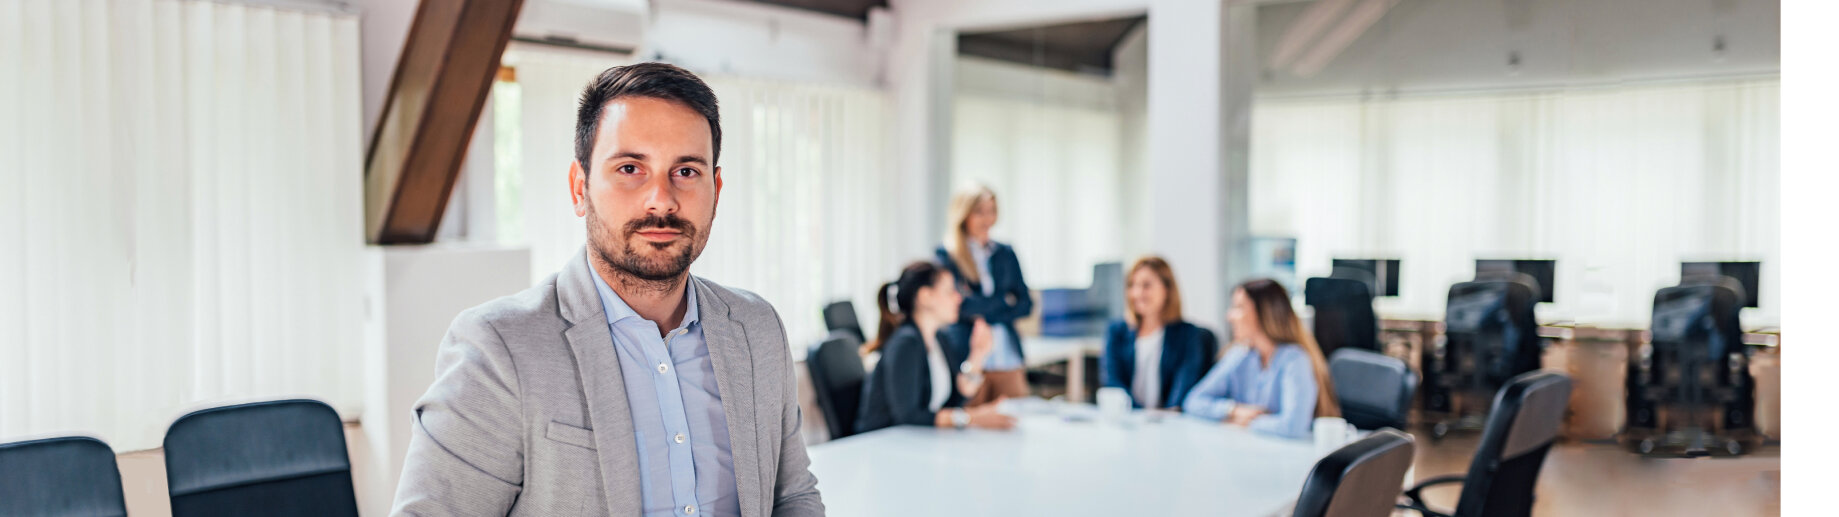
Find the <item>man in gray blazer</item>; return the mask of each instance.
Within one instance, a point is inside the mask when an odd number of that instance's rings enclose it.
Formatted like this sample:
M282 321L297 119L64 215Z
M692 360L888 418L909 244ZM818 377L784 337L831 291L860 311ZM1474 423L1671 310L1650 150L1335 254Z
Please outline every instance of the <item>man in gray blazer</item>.
M396 515L574 515L717 516L822 515L824 510L799 431L800 415L786 334L774 307L755 295L688 275L688 268L706 246L722 184L719 166L720 127L714 94L698 77L672 65L644 63L609 69L594 80L582 95L569 182L576 215L586 217L587 247L561 270L534 288L464 311L452 324L436 359L437 379L415 407L413 432L393 511Z

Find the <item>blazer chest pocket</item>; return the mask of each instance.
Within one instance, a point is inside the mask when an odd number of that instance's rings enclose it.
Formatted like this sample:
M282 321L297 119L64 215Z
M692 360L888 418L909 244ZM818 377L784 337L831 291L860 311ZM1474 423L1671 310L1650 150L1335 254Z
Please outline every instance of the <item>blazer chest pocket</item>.
M559 442L592 450L596 449L592 430L558 422L552 420L547 426L545 434L548 439Z

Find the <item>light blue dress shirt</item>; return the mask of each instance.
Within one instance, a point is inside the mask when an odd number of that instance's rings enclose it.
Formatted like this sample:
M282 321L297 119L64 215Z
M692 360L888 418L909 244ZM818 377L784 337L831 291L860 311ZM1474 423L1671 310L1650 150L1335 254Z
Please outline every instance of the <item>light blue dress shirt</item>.
M728 428L713 367L700 322L695 288L687 289L687 310L681 325L661 338L658 325L641 317L612 290L597 273L594 279L616 348L635 431L642 507L645 517L714 515L719 517L740 516ZM602 473L619 477L628 473Z
M1011 371L1021 369L1025 366L1023 360L1010 343L1010 334L1007 330L1011 324L991 324L992 350L985 363L984 369L990 371ZM969 246L981 283L979 287L983 294L987 296L994 293L994 284L989 263L994 251L995 241L980 243L972 241Z
M1277 347L1268 367L1264 366L1258 355L1248 346L1234 347L1204 376L1186 398L1182 406L1184 413L1209 420L1222 420L1240 403L1264 408L1265 413L1253 419L1248 427L1254 431L1294 438L1309 438L1317 401L1318 387L1311 362L1303 348L1293 344L1284 344Z

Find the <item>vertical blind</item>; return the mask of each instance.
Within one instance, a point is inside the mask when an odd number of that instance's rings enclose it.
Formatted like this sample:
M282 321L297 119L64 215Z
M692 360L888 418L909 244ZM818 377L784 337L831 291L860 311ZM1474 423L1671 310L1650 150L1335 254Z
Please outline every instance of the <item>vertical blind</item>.
M1761 306L1747 315L1750 326L1778 323L1780 274L1779 167L1779 81L1774 77L1547 91L1408 96L1386 100L1330 99L1264 100L1252 110L1251 228L1258 234L1296 236L1298 274L1325 275L1333 257L1391 256L1401 259L1400 298L1379 300L1381 312L1440 318L1449 284L1472 278L1475 258L1557 258L1552 317L1596 324L1646 326L1655 289L1676 284L1683 260L1762 260Z
M954 189L974 184L986 184L996 193L999 207L998 224L992 228L993 238L1013 245L1031 288L1085 287L1091 284L1094 263L1122 260L1123 199L1120 182L1122 124L1116 109L1029 98L960 92L955 98L953 121L952 168ZM935 241L943 236L928 236Z
M871 334L878 319L875 290L898 274L902 258L894 255L900 241L894 231L897 214L887 209L896 195L916 195L897 192L891 155L892 103L885 92L860 87L716 76L708 80L720 99L724 132L722 167L725 184L712 236L693 272L726 285L751 290L771 302L781 315L794 350L802 350L825 335L820 309L830 301L851 300L866 333Z
M166 425L188 407L234 399L290 395L318 397L349 413L362 397L360 354L363 318L358 22L353 16L201 1L149 0L0 0L0 88L0 295L0 436L74 431L99 435L121 450L157 447Z

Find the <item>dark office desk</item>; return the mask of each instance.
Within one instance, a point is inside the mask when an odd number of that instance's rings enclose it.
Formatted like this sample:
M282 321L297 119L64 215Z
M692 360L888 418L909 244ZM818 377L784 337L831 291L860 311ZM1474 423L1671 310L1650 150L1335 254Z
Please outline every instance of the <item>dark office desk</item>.
M1625 382L1630 358L1637 357L1641 345L1647 342L1649 333L1644 329L1558 323L1540 326L1538 333L1549 341L1542 358L1543 368L1565 372L1573 378L1574 385L1570 411L1561 432L1563 437L1579 440L1611 440L1623 428L1626 418ZM1780 438L1780 336L1777 330L1744 334L1743 342L1757 349L1748 366L1756 384L1755 423L1760 434L1773 439ZM1442 331L1442 322L1423 316L1381 318L1381 339L1387 355L1402 359L1420 374L1423 354ZM1422 407L1423 393L1420 389L1418 407ZM1631 323L1616 327L1635 327Z

